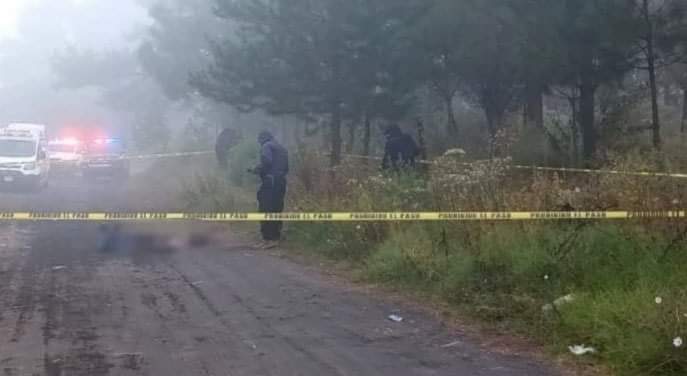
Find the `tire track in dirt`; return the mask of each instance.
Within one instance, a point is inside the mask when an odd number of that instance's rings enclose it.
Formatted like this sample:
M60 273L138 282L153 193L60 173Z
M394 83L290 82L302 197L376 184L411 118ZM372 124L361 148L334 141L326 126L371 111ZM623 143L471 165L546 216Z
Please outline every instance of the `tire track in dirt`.
M17 270L21 270L23 258L17 258L15 252L16 247L14 246L16 235L16 224L0 224L0 307L12 308L10 302L11 294L13 291L14 279ZM0 324L4 319L5 313L5 309L0 309Z
M318 374L337 375L343 375L348 374L341 370L335 365L323 359L290 336L283 333L275 327L249 304L245 303L243 299L233 286L223 285L224 294L233 304L223 304L228 307L233 307L231 315L221 311L202 289L199 284L193 282L187 275L174 265L169 265L194 293L199 300L219 319L220 323L230 330L234 330L248 346L258 348L253 337L258 339L269 340L271 348L278 347L281 356L290 357L294 359L300 358L308 361L308 369L316 369ZM204 264L194 263L194 269L201 270L206 277L211 280L220 280L216 274L216 271L206 268ZM271 367L265 370L269 374L280 374L272 372L275 368ZM236 311L236 307L240 308L241 312ZM261 350L259 354L266 354ZM229 322L230 318L235 322Z
M43 349L42 369L47 376L74 375L91 375L96 376L107 375L112 366L107 360L99 344L98 328L93 323L92 316L101 313L103 308L108 304L106 295L95 293L85 286L92 280L91 270L98 258L88 257L89 251L73 241L72 233L79 230L79 226L69 225L60 225L30 224L36 228L35 234L29 241L28 253L22 256L26 261L19 272L18 287L13 306L18 308L11 341L19 346L33 339L24 337L29 334L40 336ZM56 254L55 249L68 250Z
M246 335L242 327L245 323L232 320L232 318L222 312L218 307L205 293L200 287L202 281L193 281L174 264L171 263L166 265L174 274L177 280L182 281L184 285L195 299L217 320L217 323L223 327L234 336L243 347L237 352L244 353L241 357L246 358L256 357L256 362L252 364L252 368L255 368L254 373L262 375L279 375L279 370L272 369L259 360L265 355L257 349L253 339ZM194 339L199 343L203 343L207 345L218 344L216 338L210 337L195 337ZM207 374L211 374L210 369L203 363L203 369Z
M147 268L145 274L136 276L133 281L142 305L156 318L155 325L155 332L162 336L159 342L166 350L166 354L181 354L182 358L185 350L189 348L189 343L210 345L208 338L204 337L199 342L198 337L188 338L180 334L179 328L189 326L194 320L188 313L186 306L178 295L169 289L169 284L174 281L168 275L168 269L161 270L158 266ZM194 370L194 374L212 375L203 359L195 357L184 361L186 366ZM229 370L225 370L225 374L229 375L233 374Z
M125 226L124 250L108 253L97 252L99 231L96 224L29 224L34 231L6 257L0 246L0 281L8 281L12 288L0 285L0 298L14 307L0 323L0 333L10 333L0 342L16 337L17 342L0 344L10 350L0 355L0 375L101 376L112 374L132 376L165 374L196 375L441 375L538 376L551 374L547 369L524 361L492 356L472 346L459 345L447 350L438 346L457 339L436 321L405 310L403 324L386 320L393 306L377 296L368 296L347 290L321 277L317 272L266 253L245 251L244 244L231 239L213 244L197 237L188 244L175 243L176 249L165 248L167 237L187 236L193 240L194 231L207 228L200 224L171 225L151 232L148 225ZM50 188L46 195L26 196L23 201L3 200L0 205L40 210L71 210L94 208L103 210L162 209L161 201L170 201L149 184L135 188L91 185L70 182Z
M53 276L41 290L51 292L40 294L45 318L45 337L46 359L44 366L48 375L102 376L107 375L114 366L107 358L103 347L99 342L100 336L93 317L103 314L106 307L111 305L109 295L98 291L92 286L93 272L97 264L103 261L91 256L92 250L87 247L79 246L70 242L61 247L72 247L74 254L68 259L61 257L49 257L48 267L66 261L65 268L53 271ZM76 227L70 230L77 231ZM55 351L51 354L53 347Z
M0 309L0 323L4 322L6 314L10 311L17 310L22 307L15 304L14 297L20 281L17 281L18 271L23 270L28 262L27 258L18 257L18 253L24 251L23 244L28 244L19 230L18 232L16 223L8 225L0 225L0 307L6 307L6 309Z

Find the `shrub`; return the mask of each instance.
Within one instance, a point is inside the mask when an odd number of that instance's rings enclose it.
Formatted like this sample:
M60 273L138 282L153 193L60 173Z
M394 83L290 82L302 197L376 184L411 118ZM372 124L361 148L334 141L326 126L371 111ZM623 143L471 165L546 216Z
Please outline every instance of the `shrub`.
M585 344L598 350L591 358L605 362L622 375L687 375L687 344L677 348L672 342L679 337L687 341L687 278L686 225L681 221L651 221L622 222L454 223L295 223L287 226L289 239L334 259L352 261L368 280L427 292L481 319L519 329L566 353L569 346ZM394 174L379 173L374 165L349 160L334 169L327 169L325 160L305 147L295 152L289 191L289 210L319 212L342 211L383 211L601 210L612 209L662 210L679 208L685 201L683 183L672 179L618 175L588 175L512 170L510 158L468 162L449 156L440 158L424 172ZM249 178L232 169L229 181L208 177L199 178L187 191L185 200L195 207L232 209L254 199L244 200L238 185L247 183ZM622 157L611 156L608 168L623 170L655 170L665 163L659 155L629 154ZM250 165L257 147L249 145L236 148L232 167Z
M231 184L240 187L247 187L257 184L257 178L251 173L247 172L247 169L255 167L258 163L259 153L259 146L253 141L243 141L231 149L229 153L229 164L228 177Z
M467 247L462 244L452 244L444 253L437 239L437 228L414 226L395 232L371 254L365 268L367 277L374 281L429 290L483 319L522 325L530 333L539 333L545 341L563 350L575 344L585 344L598 350L598 355L621 374L654 375L680 375L687 371L687 354L672 343L675 338L685 338L687 313L687 279L680 266L685 264L687 256L679 252L665 258L660 244L645 234L613 225L590 226L571 230L558 226L520 226L505 224L484 229L479 241ZM574 247L561 247L569 241L575 235ZM662 297L661 305L655 302L656 297Z

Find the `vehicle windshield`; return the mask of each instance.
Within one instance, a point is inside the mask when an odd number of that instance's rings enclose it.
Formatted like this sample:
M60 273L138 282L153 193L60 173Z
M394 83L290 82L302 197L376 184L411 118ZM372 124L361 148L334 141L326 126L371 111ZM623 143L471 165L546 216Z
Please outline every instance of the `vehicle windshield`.
M0 140L0 157L21 157L19 158L27 157L31 157L35 155L36 148L36 144L34 141L12 140Z
M48 149L50 152L57 153L76 153L77 151L77 146L73 145L63 144L52 144L54 145L49 145Z
M124 153L125 150L123 144L119 141L113 140L106 142L92 142L88 145L87 150L88 155L118 155Z

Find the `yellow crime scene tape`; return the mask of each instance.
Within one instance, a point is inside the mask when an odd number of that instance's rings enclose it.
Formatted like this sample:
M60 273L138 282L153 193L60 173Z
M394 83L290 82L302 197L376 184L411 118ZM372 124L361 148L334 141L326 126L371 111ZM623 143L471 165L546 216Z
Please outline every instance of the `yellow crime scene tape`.
M84 221L107 222L172 221L244 222L276 221L293 222L409 222L416 221L491 222L508 221L619 220L658 219L687 219L687 211L513 211L491 212L333 212L311 213L252 213L246 212L224 213L184 213L162 212L77 212L63 211L61 212L0 212L0 222L19 221L66 221L77 222ZM658 177L687 178L687 174L677 173L637 172L567 168L514 165L510 168L520 169L598 174L614 174ZM154 159L204 155L213 154L215 151L199 151L195 152L186 152L127 156L126 159ZM378 160L382 158L376 157L345 154L343 157ZM434 164L438 162L422 160L418 163Z
M562 172L594 174L601 174L634 176L653 177L680 178L684 179L687 178L687 173L650 172L624 171L618 170L596 169L569 168L561 167L550 167L519 165L507 166L513 169L539 171ZM167 153L140 155L125 156L124 159L136 160L157 159L181 157L198 156L214 154L214 151L197 151L193 152L187 152ZM357 155L353 154L344 154L343 156L347 158L375 160L382 161L381 157ZM432 165L436 164L439 162L426 160L420 160L417 162L421 164ZM468 162L461 163L467 166L472 164Z
M301 213L187 213L141 212L0 212L0 222L17 221L70 221L74 222L85 221L109 222L170 221L245 222L273 221L296 222L406 222L421 221L476 222L485 221L489 222L510 221L554 221L573 220L577 221L610 220L665 219L687 219L687 211L550 211L534 212L526 211L518 212L504 211L502 212L345 212Z
M197 151L193 152L188 152L166 153L153 154L139 155L134 155L124 156L123 159L137 160L154 159L158 159L180 157L197 156L213 154L216 153L213 151Z
M522 170L539 171L560 172L581 173L588 174L611 175L639 176L648 177L682 178L683 179L687 178L687 173L650 172L624 171L619 170L597 169L568 168L562 167L549 167L518 165L509 165L508 168ZM344 154L343 156L347 158L373 160L382 161L381 157L357 155L353 154ZM418 163L426 165L438 165L440 162L427 160L420 160L416 162ZM471 162L462 162L459 164L466 166L470 166ZM473 161L476 162L487 162L485 161Z
M525 170L527 170L561 172L584 173L591 174L625 175L630 176L658 177L677 178L687 178L687 174L683 173L646 172L625 171L615 170L603 170L572 168L566 168L544 167L536 166L514 165L510 168Z

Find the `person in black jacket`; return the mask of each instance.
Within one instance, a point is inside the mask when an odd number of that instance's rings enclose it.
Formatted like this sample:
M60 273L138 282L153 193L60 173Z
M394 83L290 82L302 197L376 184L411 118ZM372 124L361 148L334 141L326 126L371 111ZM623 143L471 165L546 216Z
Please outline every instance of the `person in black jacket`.
M250 171L259 175L261 182L257 195L257 199L260 213L281 213L284 209L284 201L287 183L286 178L289 171L289 162L288 151L280 144L276 141L271 133L267 131L262 131L257 138L260 145L260 161L259 165ZM266 221L261 223L261 232L266 248L274 247L281 237L282 222L276 222Z
M420 153L419 147L411 136L402 132L398 125L392 125L387 127L384 133L386 138L385 151L381 169L386 170L390 169L397 170L403 168L414 167L416 158Z
M226 127L220 133L217 137L215 146L215 150L216 156L218 163L221 168L226 170L228 168L228 164L229 150L234 146L240 141L240 133L236 130L232 128Z

